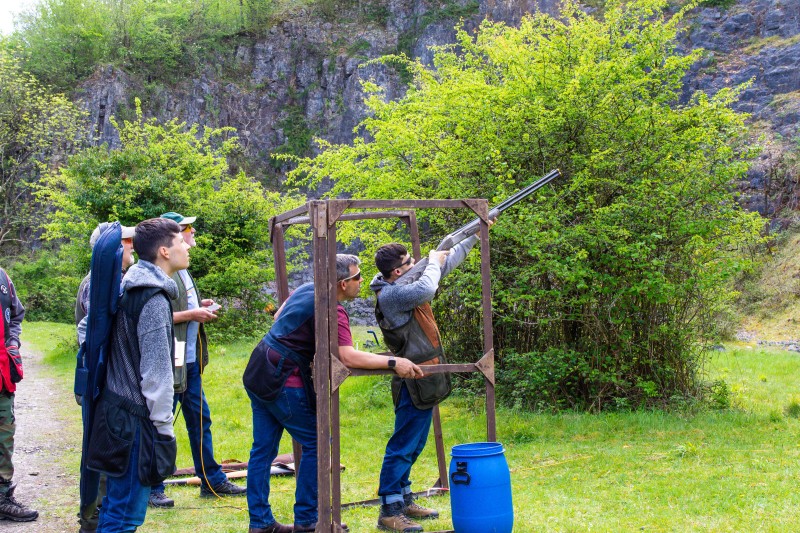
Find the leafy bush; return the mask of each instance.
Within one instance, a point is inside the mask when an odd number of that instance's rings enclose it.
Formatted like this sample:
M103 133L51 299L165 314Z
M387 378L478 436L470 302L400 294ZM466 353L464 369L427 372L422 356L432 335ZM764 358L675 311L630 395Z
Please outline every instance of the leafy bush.
M25 320L73 323L77 289L88 268L88 261L76 261L75 247L66 246L57 252L50 250L40 250L16 261L8 270L18 292L19 297L26 309Z
M111 44L113 27L111 23L113 12L110 3L98 0L39 0L27 11L22 13L11 41L18 49L26 69L46 84L64 90L74 87L77 82L89 76L99 62L106 61L113 52Z
M88 148L73 156L62 170L46 180L39 193L42 202L54 206L45 228L45 238L83 243L98 221L117 220L128 226L171 210L199 218L195 221L197 247L191 251L191 271L205 297L217 299L224 307L220 323L229 327L234 335L262 331L266 315L263 311L268 302L266 287L273 277L268 250L269 238L269 217L296 206L303 200L266 191L260 184L242 173L232 177L228 173L227 156L238 151L238 145L230 130L206 128L201 135L196 128L174 121L161 125L154 120L144 121L139 110L135 120L118 125L122 147L113 151L105 147ZM83 249L84 258L90 254L88 246Z
M744 140L744 117L730 108L742 88L721 90L713 97L698 92L685 104L679 104L684 76L701 52L679 55L675 50L675 35L687 8L665 20L663 0L641 0L608 6L602 21L585 14L577 3L567 2L559 20L542 13L524 18L518 29L486 21L475 34L459 30L457 44L436 49L434 70L399 56L382 59L389 64L401 64L415 76L404 99L387 102L376 85L367 84L371 114L361 125L367 135L350 146L321 143L321 155L301 160L291 175L296 183L315 185L329 179L334 185L330 194L366 198L488 198L493 204L556 167L567 176L502 217L491 231L493 326L502 399L525 406L629 407L670 401L674 397L691 397L700 389L695 375L704 342L714 335L713 313L731 299L730 280L746 263L739 250L758 240L763 223L757 214L745 213L735 201L733 182L742 176L752 155ZM443 283L443 293L434 304L451 358L475 361L482 354L477 253ZM372 232L342 227L340 239L363 239L367 258L380 243L398 240L393 224L373 223ZM418 214L432 243L471 215L439 211Z
M721 380L716 380L709 384L710 394L709 400L712 407L718 409L728 409L731 405L731 393L730 388L724 380L720 379Z

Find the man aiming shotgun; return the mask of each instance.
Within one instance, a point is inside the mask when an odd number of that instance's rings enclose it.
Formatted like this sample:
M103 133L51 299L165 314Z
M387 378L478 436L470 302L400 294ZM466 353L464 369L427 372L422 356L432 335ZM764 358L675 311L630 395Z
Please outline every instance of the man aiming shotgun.
M397 242L382 246L376 251L375 262L379 272L369 285L376 295L375 315L387 346L395 356L406 358L421 366L447 363L430 303L436 294L440 280L461 264L478 239L475 234L481 229L478 218L447 236L428 257L416 263L405 247ZM414 502L410 478L411 468L423 450L426 443L432 418L432 409L451 393L450 375L439 373L412 380L393 377L392 390L395 409L395 430L387 444L379 481L380 511L377 525L379 529L403 533L418 532L424 529L412 519L438 518L439 512L419 506ZM490 226L502 212L562 174L554 169L546 176L507 199L489 212Z
M517 203L526 198L551 181L561 176L560 170L555 169L537 181L519 191L491 209L488 214L488 218L493 221L502 213ZM477 234L480 228L480 219L477 218L446 236L437 247L436 251L448 251L456 245ZM401 285L411 283L418 280L428 265L428 258L423 258L404 273L396 282Z

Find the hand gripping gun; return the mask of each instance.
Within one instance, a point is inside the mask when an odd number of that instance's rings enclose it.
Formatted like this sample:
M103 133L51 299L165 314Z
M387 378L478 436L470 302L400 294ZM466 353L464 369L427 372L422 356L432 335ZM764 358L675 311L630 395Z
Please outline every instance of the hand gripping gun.
M556 168L548 174L504 200L489 211L488 218L495 219L503 212L517 203L526 198L551 181L561 176L561 172ZM475 219L446 236L440 243L436 249L438 251L447 250L478 232L480 228L480 218L476 217ZM420 278L428 263L428 258L424 257L398 279L394 284L403 285L413 283Z

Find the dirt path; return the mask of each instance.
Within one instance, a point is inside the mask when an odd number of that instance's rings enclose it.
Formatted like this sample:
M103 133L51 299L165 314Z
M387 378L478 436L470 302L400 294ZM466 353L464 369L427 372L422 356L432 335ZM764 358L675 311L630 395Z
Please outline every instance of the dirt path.
M40 515L38 521L27 523L15 523L8 521L0 521L0 533L13 532L77 532L79 528L76 517L78 505L78 469L81 444L81 431L79 409L73 398L72 393L56 380L46 375L41 354L23 346L22 354L24 362L25 378L18 386L15 402L15 413L17 425L13 461L15 468L14 480L18 485L15 495L18 500L39 511Z

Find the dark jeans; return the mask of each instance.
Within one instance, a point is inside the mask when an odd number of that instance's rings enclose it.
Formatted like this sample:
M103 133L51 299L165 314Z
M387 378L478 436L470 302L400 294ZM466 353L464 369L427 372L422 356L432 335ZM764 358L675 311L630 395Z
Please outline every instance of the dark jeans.
M378 493L383 504L389 504L403 500L403 495L410 492L411 483L410 479L411 468L424 448L427 440L432 419L432 409L419 410L413 404L405 384L400 390L400 398L395 411L395 425L394 432L387 445L380 476Z
M101 506L104 497L106 493L106 474L100 474L99 479L99 488L97 500L80 508L78 515L81 528L87 531L92 531L97 529L99 521L99 516L95 516L95 514Z
M144 522L150 491L150 487L142 485L138 477L138 464L140 431L138 427L135 433L127 472L120 477L107 476L106 487L106 495L103 499L97 531L99 533L114 533L133 532Z
M249 528L267 528L276 522L269 503L271 465L278 453L279 445L284 429L302 446L302 458L297 470L294 512L294 524L298 526L307 526L317 522L317 457L316 414L309 407L305 389L285 387L274 401L266 402L248 390L253 413L253 444L248 464L247 495L250 519Z
M220 466L214 459L210 412L207 402L201 387L201 376L198 362L187 363L187 388L182 394L175 394L174 399L173 410L180 401L189 439L195 471L204 486L209 486L213 487L227 480ZM153 487L153 492L164 492L165 486L161 484Z

